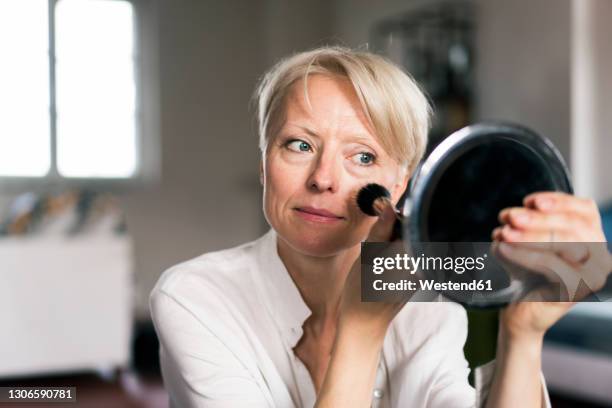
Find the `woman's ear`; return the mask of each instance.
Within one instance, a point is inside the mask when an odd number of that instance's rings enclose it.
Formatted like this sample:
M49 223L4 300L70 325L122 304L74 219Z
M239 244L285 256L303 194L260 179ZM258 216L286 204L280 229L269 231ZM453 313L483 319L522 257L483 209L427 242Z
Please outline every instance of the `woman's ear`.
M396 204L406 189L410 180L410 173L406 170L402 170L398 176L398 181L394 184L392 194L392 201Z

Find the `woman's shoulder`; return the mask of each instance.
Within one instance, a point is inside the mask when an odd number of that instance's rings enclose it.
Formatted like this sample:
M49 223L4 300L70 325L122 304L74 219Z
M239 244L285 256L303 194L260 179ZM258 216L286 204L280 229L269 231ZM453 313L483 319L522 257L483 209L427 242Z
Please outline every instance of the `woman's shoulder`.
M150 294L151 298L164 294L174 298L194 296L199 297L206 296L207 292L214 291L216 295L223 294L231 295L232 291L250 287L250 281L252 277L250 271L251 266L256 262L256 249L263 237L231 248L209 252L175 265L165 270L161 275Z

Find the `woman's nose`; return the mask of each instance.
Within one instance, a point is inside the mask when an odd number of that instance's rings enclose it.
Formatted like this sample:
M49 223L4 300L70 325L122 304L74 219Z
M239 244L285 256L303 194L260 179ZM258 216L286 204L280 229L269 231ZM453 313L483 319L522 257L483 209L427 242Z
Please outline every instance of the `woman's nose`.
M338 155L331 152L325 152L316 159L314 166L307 181L307 185L309 189L322 192L327 191L334 192L338 191L338 186L340 174L340 163L338 159Z

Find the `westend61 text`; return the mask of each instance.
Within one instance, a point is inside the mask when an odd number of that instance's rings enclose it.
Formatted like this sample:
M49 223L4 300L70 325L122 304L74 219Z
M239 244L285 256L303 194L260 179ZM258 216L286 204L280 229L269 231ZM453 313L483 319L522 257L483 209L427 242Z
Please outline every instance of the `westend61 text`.
M445 282L438 282L434 280L418 280L420 290L451 291L491 291L492 287L491 280L475 280L468 282L453 282L449 281ZM374 290L379 291L417 291L417 285L415 281L403 279L397 282L385 282L382 280L375 280L373 283Z

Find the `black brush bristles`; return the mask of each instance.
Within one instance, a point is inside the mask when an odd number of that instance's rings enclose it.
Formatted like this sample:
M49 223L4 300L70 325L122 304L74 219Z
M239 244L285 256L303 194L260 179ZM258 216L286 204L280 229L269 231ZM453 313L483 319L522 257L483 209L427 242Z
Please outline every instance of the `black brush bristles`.
M370 216L375 216L379 215L375 212L373 205L375 200L383 197L390 198L391 196L389 191L384 187L378 184L374 183L370 183L360 189L357 195L356 201L358 205L362 212Z

